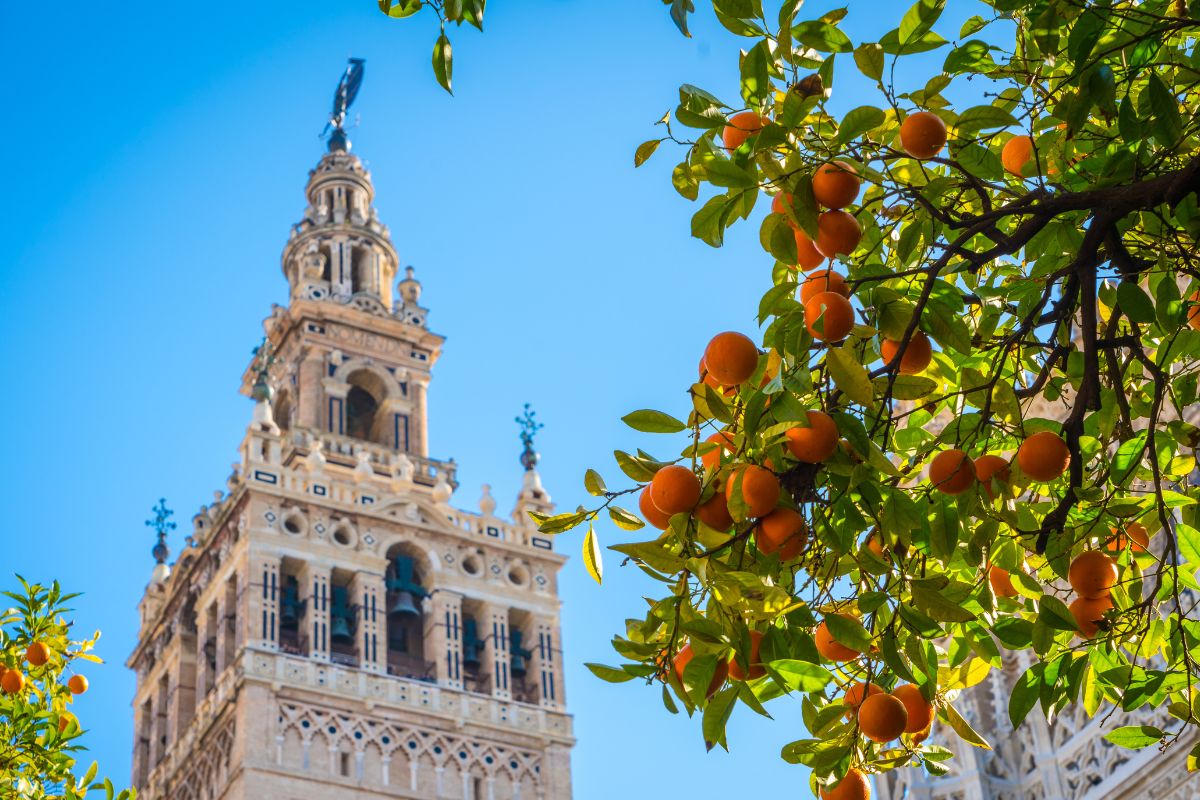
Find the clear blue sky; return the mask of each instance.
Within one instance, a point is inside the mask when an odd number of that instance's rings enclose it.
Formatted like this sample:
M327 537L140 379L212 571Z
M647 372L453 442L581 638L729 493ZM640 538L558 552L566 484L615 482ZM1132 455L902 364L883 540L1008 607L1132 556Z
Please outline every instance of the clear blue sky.
M101 628L105 667L90 670L93 689L77 703L90 750L120 784L130 773L132 675L122 666L136 631L136 604L151 570L151 534L142 524L160 494L179 513L182 536L197 508L223 486L252 407L236 388L271 303L287 300L278 255L302 209L306 174L322 153L320 134L337 78L350 54L368 60L353 144L373 172L379 208L405 264L416 265L433 329L449 337L430 390L432 455L459 460L459 506L474 508L484 482L507 510L520 482L515 414L529 400L546 426L539 438L545 484L562 508L583 502L582 471L596 465L615 484L614 446L662 445L623 428L618 417L638 407L682 411L703 344L721 329L754 333L757 299L769 284L771 263L757 244L757 224L740 226L718 252L687 235L692 206L670 188L669 171L680 157L667 146L637 172L631 154L690 81L734 103L737 40L722 32L703 3L690 41L678 36L663 5L653 0L490 2L486 35L466 28L455 33L455 99L438 89L429 69L433 19L388 21L372 1L172 4L132 0L99 8L57 3L5 3L0 10L0 97L6 110L4 190L0 195L0 328L8 374L0 398L3 576L16 572L85 592L76 617L83 629ZM782 702L775 723L739 713L730 727L731 754L705 753L697 721L668 717L653 686L600 684L580 664L615 660L608 643L626 616L640 614L646 583L609 553L606 586L593 585L575 556L562 580L569 705L576 718L575 797L582 800L648 796L668 783L680 797L731 797L748 787L808 797L806 772L778 760L780 746L804 735L796 703ZM903 6L855 2L848 26L856 41L897 25ZM838 63L839 109L870 102L848 56ZM607 545L627 538L607 524L600 532ZM579 537L560 539L560 548L577 557ZM833 4L807 4L812 17Z

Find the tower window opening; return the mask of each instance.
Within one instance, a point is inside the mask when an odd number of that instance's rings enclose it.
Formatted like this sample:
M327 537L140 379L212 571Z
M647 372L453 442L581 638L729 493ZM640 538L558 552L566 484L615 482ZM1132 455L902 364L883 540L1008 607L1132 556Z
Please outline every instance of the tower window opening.
M342 776L347 777L350 775L350 753L342 751L339 755L339 771Z
M352 386L347 397L347 426L346 431L349 436L360 439L369 439L378 408L378 404L374 397L367 391L357 386Z
M364 247L350 246L350 253L351 291L355 293L370 291L372 287L369 278L369 253Z

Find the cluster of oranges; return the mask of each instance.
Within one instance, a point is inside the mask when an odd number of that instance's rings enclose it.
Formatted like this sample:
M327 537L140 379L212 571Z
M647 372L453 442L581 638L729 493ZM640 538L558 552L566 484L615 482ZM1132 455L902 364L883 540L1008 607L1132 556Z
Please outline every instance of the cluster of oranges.
M23 693L27 686L27 677L21 669L16 667L8 668L0 664L0 690L6 695L18 695ZM43 668L51 659L51 649L43 642L34 641L25 651L24 659L32 669ZM88 682L86 677L76 673L68 681L67 685L73 695L79 695L88 691ZM63 732L75 719L73 715L67 712L59 713L58 725L59 733Z
M1086 638L1092 638L1099 630L1098 622L1102 620L1106 611L1114 607L1111 597L1111 590L1118 580L1118 568L1112 558L1100 551L1090 550L1077 556L1071 563L1068 573L1068 580L1078 597L1068 605L1080 634Z
M1008 483L1011 477L1011 461L995 454L987 454L973 460L967 453L960 449L953 448L941 451L931 460L928 470L929 481L936 490L949 495L959 495L979 482L988 499L994 499L993 482ZM1070 463L1070 451L1062 437L1052 431L1039 431L1023 440L1016 453L1016 461L1022 473L1034 481L1045 482L1055 480L1065 472Z

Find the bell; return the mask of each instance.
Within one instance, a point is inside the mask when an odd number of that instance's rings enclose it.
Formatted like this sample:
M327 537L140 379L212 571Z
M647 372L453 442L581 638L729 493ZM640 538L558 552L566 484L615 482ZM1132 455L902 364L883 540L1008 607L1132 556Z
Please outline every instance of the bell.
M474 619L468 618L464 622L463 649L463 666L470 670L478 669L481 665L480 652L482 644L477 634L477 624Z
M353 644L353 638L348 621L344 616L335 616L331 619L330 628L331 641L338 644Z
M334 586L332 593L332 606L330 614L330 637L332 642L336 644L347 645L353 644L352 616L354 611L348 603L346 587Z
M412 593L407 591L400 591L397 595L396 599L389 611L389 617L415 617L420 616L420 610L416 607Z
M527 673L527 669L528 659L532 656L532 652L521 647L523 635L520 630L512 630L510 636L511 652L512 650L510 671L514 677L519 679L524 677Z
M527 672L527 659L519 652L514 652L512 656L511 673L515 678L523 678Z
M298 625L301 612L301 602L298 596L298 587L295 580L291 578L285 586L281 602L280 619L282 625L288 627L294 627Z

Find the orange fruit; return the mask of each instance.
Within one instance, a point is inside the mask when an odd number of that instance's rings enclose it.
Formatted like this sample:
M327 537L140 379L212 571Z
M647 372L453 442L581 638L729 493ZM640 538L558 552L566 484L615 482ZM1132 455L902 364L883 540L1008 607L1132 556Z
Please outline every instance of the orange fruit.
M863 682L855 682L846 688L842 701L847 708L845 715L847 719L852 719L857 713L863 701L869 696L883 692L882 688L873 683Z
M701 490L700 481L689 468L679 465L669 465L657 470L650 484L650 497L654 506L661 512L668 516L678 513L691 511L699 501Z
M905 730L908 724L908 714L906 706L901 700L889 694L882 693L868 696L859 707L857 718L860 731L870 740L881 743L890 741L899 737Z
M1013 584L1009 573L997 566L991 565L989 569L989 581L994 594L998 597L1017 597L1018 593Z
M1188 310L1187 315L1187 322L1192 329L1200 330L1200 290L1190 296L1191 305Z
M812 186L814 197L819 204L830 209L841 209L853 203L859 194L861 183L853 166L845 161L826 162L816 169L812 179Z
M945 123L936 115L926 110L907 115L900 128L900 137L902 149L910 156L917 159L928 159L937 155L947 143L947 129Z
M794 232L794 237L797 250L797 265L801 271L809 271L821 265L826 258L817 248L814 242L804 231L797 228Z
M731 527L734 522L729 512L726 497L718 486L712 497L697 506L694 513L695 517L706 525L718 531L724 531Z
M88 690L89 686L87 678L79 673L71 677L68 682L68 686L72 693L76 695L80 695L84 693Z
M936 489L948 495L957 495L967 490L975 481L976 477L974 463L966 453L958 449L948 449L937 454L930 463L928 474L929 479Z
M834 292L822 292L813 296L804 304L806 325L809 332L814 338L822 341L835 343L844 340L853 329L854 321L853 307L845 296Z
M58 721L58 730L60 734L66 730L72 722L78 722L72 713L64 711L60 713Z
M787 507L779 507L762 517L755 528L755 542L761 552L767 555L778 553L781 561L790 561L801 553L807 543L808 535L807 527L803 518L797 511Z
M673 668L676 676L682 685L684 671L694 656L691 645L687 644L678 651L673 662ZM728 662L718 660L714 673L706 692L706 697L711 697L723 685L728 674Z
M650 492L651 487L648 483L643 489L639 495L639 509L642 516L648 524L660 530L666 530L669 526L670 515L664 513L655 506L652 500Z
M1149 536L1145 527L1138 522L1130 522L1125 527L1124 533L1116 528L1112 528L1113 537L1109 541L1105 551L1114 557L1119 555L1124 550L1129 548L1135 553L1144 553L1147 549L1149 542Z
M781 191L773 197L771 205L772 212L782 215L790 220L788 217L789 210L793 215L796 214L793 195Z
M820 788L820 800L870 800L871 794L870 783L863 773L853 768L848 770L846 775L834 788Z
M706 348L702 362L714 379L724 386L737 386L749 379L758 366L759 352L757 347L749 337L737 332L725 332L715 335Z
M832 456L838 447L838 432L836 424L830 416L822 411L808 410L807 415L808 427L797 426L786 431L787 447L792 456L803 462L813 464L823 462Z
M769 118L762 116L755 112L745 111L734 115L728 121L722 132L722 140L726 149L733 150L739 147L752 135L758 132L770 122Z
M745 465L735 469L726 480L725 489L727 500L732 501L736 485L740 486L741 495L747 507L747 516L752 517L763 517L772 511L777 505L781 490L777 477L769 470L756 465Z
M718 444L716 448L703 454L701 458L702 465L709 470L718 467L722 456L734 452L734 442L733 435L726 431L719 431L706 438L706 442Z
M849 298L850 294L849 287L845 279L839 274L829 269L811 273L804 283L800 286L800 297L801 303L805 303L817 294L825 292L833 292Z
M873 530L868 536L864 543L866 548L882 559L884 555L884 546L882 539L877 530Z
M987 454L974 460L976 477L989 500L994 499L991 482L994 479L1002 483L1008 483L1011 473L1008 460L1000 456Z
M1064 440L1056 433L1049 431L1040 431L1024 439L1017 452L1017 463L1024 474L1036 481L1048 481L1056 479L1066 471L1070 462L1070 452Z
M0 689L6 694L17 694L22 692L25 687L25 676L19 669L7 669L0 678Z
M816 648L822 657L831 661L847 661L852 660L860 656L860 652L837 641L832 635L824 621L815 628L814 637Z
M41 642L34 642L26 649L25 658L28 663L35 667L40 667L47 663L49 659L49 650L45 644Z
M1012 138L1006 142L1002 149L1001 160L1004 169L1011 174L1022 179L1030 177L1036 166L1034 159L1034 142L1029 136L1020 135Z
M853 215L841 210L830 210L819 214L817 225L818 234L814 243L817 251L824 256L831 258L839 254L848 256L857 248L862 236L861 226Z
M910 684L905 684L896 687L891 693L893 697L901 701L907 712L907 723L904 728L904 732L910 734L919 733L931 725L934 713L933 705L926 700L917 686Z
M737 662L736 658L730 660L728 666L728 673L730 678L740 681L756 679L766 674L766 670L761 660L760 651L763 634L757 631L751 631L749 635L751 643L751 648L748 657L749 669L745 673Z
M1106 611L1114 607L1110 596L1106 595L1096 598L1081 597L1074 600L1069 606L1080 635L1085 638L1092 638L1099 632L1098 621L1102 620Z
M1075 592L1083 598L1095 599L1107 596L1119 577L1117 565L1110 557L1099 551L1086 551L1075 558L1069 567L1068 579Z
M930 365L932 358L932 345L926 334L917 329L912 335L899 363L899 373L905 375L914 375L922 372ZM900 342L884 338L881 342L880 348L882 360L889 365L894 361L899 350Z

